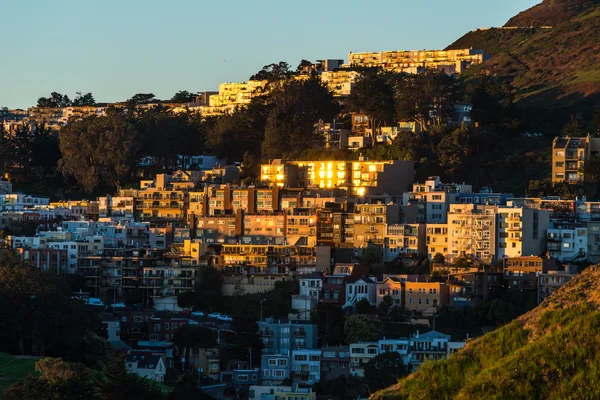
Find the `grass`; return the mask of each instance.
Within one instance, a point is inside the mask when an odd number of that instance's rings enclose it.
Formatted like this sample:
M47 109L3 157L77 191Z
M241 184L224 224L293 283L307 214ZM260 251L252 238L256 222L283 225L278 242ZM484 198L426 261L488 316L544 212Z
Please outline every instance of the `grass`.
M375 394L372 398L377 400L390 399L531 399L600 398L600 294L600 265L587 271L555 293L539 307L499 329L469 343L467 347L443 361L425 364L416 372L396 385Z
M6 389L13 384L21 380L29 374L35 374L35 364L37 360L33 359L19 359L14 356L4 353L0 353L0 399L3 399L3 394Z

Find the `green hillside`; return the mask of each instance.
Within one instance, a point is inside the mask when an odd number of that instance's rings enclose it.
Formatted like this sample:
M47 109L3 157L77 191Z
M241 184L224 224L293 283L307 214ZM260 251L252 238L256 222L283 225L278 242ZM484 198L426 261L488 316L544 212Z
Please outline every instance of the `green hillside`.
M529 115L534 116L531 125L553 130L558 126L562 126L571 113L580 113L585 121L600 104L600 19L600 0L548 0L510 20L507 26L524 26L519 29L496 28L479 30L468 33L449 46L448 49L467 48L472 47L484 50L492 56L487 62L470 70L469 75L485 74L509 81L514 90L517 105L527 110ZM552 29L545 29L538 26L552 25ZM548 21L550 15L553 19Z
M505 326L468 343L465 348L444 361L424 365L419 370L397 384L372 396L375 400L392 399L595 399L600 398L600 266L594 266L584 271L580 276L563 287L535 309Z

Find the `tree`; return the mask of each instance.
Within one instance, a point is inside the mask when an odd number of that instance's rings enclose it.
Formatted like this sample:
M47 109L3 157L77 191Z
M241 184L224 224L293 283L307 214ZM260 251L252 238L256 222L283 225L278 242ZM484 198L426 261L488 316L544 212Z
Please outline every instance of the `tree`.
M159 101L155 96L153 93L139 93L132 96L129 100L128 98L127 103L129 103L133 105L137 105L146 104L157 102Z
M212 330L196 325L191 325L187 324L180 327L174 334L173 342L178 346L182 348L212 348L216 346L217 342Z
M390 386L397 383L398 379L406 375L405 367L402 360L402 356L398 352L392 351L387 352L381 353L368 362L364 367L364 378L371 392L373 392Z
M440 253L436 253L432 259L433 263L440 264L444 264L446 260L445 256L444 255Z
M40 97L37 102L37 106L40 107L56 108L63 107L67 107L72 105L72 103L68 96L56 92L52 92L49 98L44 97Z
M355 306L355 309L357 314L373 314L374 310L374 308L369 302L366 298L362 298Z
M478 135L476 131L465 125L460 125L462 126L454 130L451 134L444 137L438 145L438 153L440 165L445 168L450 177L455 180L462 174L465 174L469 163L473 161L473 156L477 151Z
M196 379L193 375L185 374L180 376L169 395L169 400L210 400L214 398L198 387L198 383Z
M380 303L379 308L380 313L385 314L386 314L392 309L393 305L393 300L391 296L389 295L385 295L382 302Z
M594 131L596 135L600 135L600 108L597 108L593 114L592 119L592 124Z
M99 376L96 380L96 386L99 400L157 400L164 399L161 390L151 381L129 372L125 368L125 364L122 358L114 356L104 366Z
M370 68L362 71L359 78L355 83L348 100L349 107L350 111L367 115L373 136L379 128L392 122L394 118L394 90L389 78L389 73L377 68Z
M344 331L346 342L347 344L360 342L363 341L374 341L378 339L378 330L373 323L369 321L367 316L360 314L348 316L344 323Z
M84 337L90 333L101 331L101 324L97 315L89 312L84 305L70 297L70 291L64 279L57 275L57 271L43 271L20 261L12 250L0 250L0 331L3 339L0 345L2 351L24 354L59 356L77 360L77 355L73 355L74 350L80 345Z
M294 73L290 70L290 66L287 62L281 61L278 63L274 63L266 65L259 71L255 74L250 77L250 80L266 80L270 83L280 81L289 77Z
M567 123L563 127L560 133L564 136L574 137L578 137L585 136L585 132L583 127L580 121L575 117L572 113Z
M196 277L193 291L185 292L181 293L178 298L178 305L183 308L196 307L205 310L211 310L211 311L219 305L222 297L222 290L223 278L220 271L213 267L205 267L200 269Z
M190 103L194 101L196 96L193 92L190 92L186 90L182 90L184 91L179 91L173 95L173 96L170 100L171 102L178 103Z
M103 185L114 187L123 183L132 178L139 158L140 150L140 135L136 127L127 117L123 111L114 110L101 117L91 116L69 124L60 130L60 148L62 155L59 165L60 171L65 175L72 175L84 189L89 192Z
M13 385L3 394L6 400L63 400L79 399L86 400L95 398L95 391L91 379L91 372L81 364L77 363L67 363L60 359L45 358L37 362L35 366L35 370L40 376L37 378L29 374L24 380Z
M295 72L300 73L304 72L305 68L308 68L312 66L313 65L312 62L309 61L305 59L302 59L298 65Z
M235 337L232 338L230 353L231 358L235 359L251 361L254 366L260 365L260 356L263 346L263 344L258 332L259 329L257 321L251 309L247 306L240 309L240 312L233 316L233 322L232 329L235 333ZM250 350L252 355L252 360L250 360Z
M268 116L265 129L265 135L262 150L264 158L278 158L296 155L307 149L319 145L322 138L315 132L314 125L318 120L331 120L339 112L339 107L329 89L322 83L318 77L312 77L303 81L293 80L287 81L272 91L269 97L272 104L272 108Z
M73 106L92 106L96 104L96 102L92 94L93 93L88 93L84 94L81 92L76 92L77 96L75 98L72 103Z

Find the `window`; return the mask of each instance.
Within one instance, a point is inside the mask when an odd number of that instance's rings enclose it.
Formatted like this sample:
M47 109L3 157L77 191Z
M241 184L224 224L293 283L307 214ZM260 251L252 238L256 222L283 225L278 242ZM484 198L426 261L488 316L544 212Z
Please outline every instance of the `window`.
M284 377L285 375L284 370L276 369L277 370L273 370L273 377Z
M285 359L277 359L277 365L280 366L287 366L287 360Z
M270 376L270 372L272 372L268 369L264 369L263 374L265 376Z
M153 341L158 341L159 339L159 338L158 334L151 334L150 336L150 340Z
M143 317L141 316L134 316L134 321L135 323L139 323L143 322Z
M277 360L275 359L269 359L269 365L275 366L276 364L277 366Z
M240 381L248 381L248 375L244 374L240 374L242 375L238 375L237 380Z

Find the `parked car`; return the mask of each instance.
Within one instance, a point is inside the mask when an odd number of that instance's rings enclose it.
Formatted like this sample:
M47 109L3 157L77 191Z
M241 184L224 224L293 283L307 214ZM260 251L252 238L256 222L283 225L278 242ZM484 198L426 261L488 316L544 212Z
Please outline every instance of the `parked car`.
M222 315L217 319L224 321L233 321L233 319L229 316L224 314Z
M104 305L101 299L99 298L90 297L87 302L88 305L99 306L104 306Z
M203 317L205 314L201 311L195 311L191 313L191 315L199 317Z
M137 304L133 304L129 307L133 310L142 310L143 308L143 304L139 303L135 303Z
M184 315L191 315L191 311L187 310L183 310L179 312L179 314Z
M114 303L110 306L113 308L124 308L125 306L126 305L122 302L116 302L118 303Z
M208 318L219 319L220 319L221 314L219 313L210 313L212 314L208 314Z

